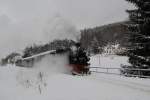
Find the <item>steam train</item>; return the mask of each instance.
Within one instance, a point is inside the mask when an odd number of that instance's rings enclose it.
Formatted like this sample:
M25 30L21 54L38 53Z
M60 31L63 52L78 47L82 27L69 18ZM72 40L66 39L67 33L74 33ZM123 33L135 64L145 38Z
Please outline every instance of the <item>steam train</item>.
M24 58L18 59L17 59L15 63L17 65L15 66L28 67L33 67L37 62L41 61L44 57L49 56L50 56L54 59L53 60L55 59L56 60L58 60L54 58L58 57L57 58L59 57L65 59L67 59L66 68L67 66L69 67L73 70L71 70L72 75L77 75L90 74L89 68L89 64L88 61L90 60L86 53L83 49L74 47L67 49L62 49L52 50L45 52L39 54ZM56 61L54 62L58 62L60 61ZM76 48L76 50L73 49Z
M83 48L79 48L81 47L79 46L76 47L72 47L72 48L69 54L69 61L70 67L71 65L73 69L72 72L73 75L77 75L90 74L89 67L90 63L88 63L90 59L87 54Z

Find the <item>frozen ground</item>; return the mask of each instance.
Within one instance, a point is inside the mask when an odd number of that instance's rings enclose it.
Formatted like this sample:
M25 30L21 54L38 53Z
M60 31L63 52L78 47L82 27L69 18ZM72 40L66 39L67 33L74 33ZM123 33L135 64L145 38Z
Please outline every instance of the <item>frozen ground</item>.
M105 67L113 68L111 67L116 68L120 68L121 63L122 64L127 65L129 65L128 61L128 57L124 56L110 55L94 55L96 56L92 56L90 61L91 65L91 67L104 67L107 68Z
M2 67L0 67L0 100L150 100L150 79L129 78L121 76L113 75L100 74L92 73L92 75L88 76L73 76L68 74L64 74L64 70L56 70L53 72L54 69L49 68L50 62L46 61L43 62L49 64L47 65L42 63L38 64L42 67L34 68L25 68L17 67L13 65L9 65ZM114 64L117 68L120 62L117 58L120 58L116 55L113 61L117 63ZM93 62L99 59L94 56L95 57L91 57L96 60L91 59L91 63L96 65L96 62ZM54 66L58 68L60 67L60 63L58 66L53 64L50 66ZM103 61L107 61L102 58L101 59L101 64L102 66ZM124 64L128 60L123 58L122 58L121 62L124 59ZM109 59L112 58L108 56L108 59ZM104 59L107 59L107 58L104 57ZM58 59L61 60L62 62L62 59ZM116 59L117 61L114 60ZM111 63L110 66L111 68Z
M99 68L101 69L98 68L92 68L91 71L108 72L107 71L110 73L120 74L120 70L117 68L122 68L119 66L124 65L130 65L128 62L128 57L124 56L110 55L106 55L102 54L104 55L96 55L91 57L90 63L91 65L89 66L94 67L102 67L102 68ZM105 68L110 68L112 69L105 69ZM104 68L104 69L102 69L103 68Z

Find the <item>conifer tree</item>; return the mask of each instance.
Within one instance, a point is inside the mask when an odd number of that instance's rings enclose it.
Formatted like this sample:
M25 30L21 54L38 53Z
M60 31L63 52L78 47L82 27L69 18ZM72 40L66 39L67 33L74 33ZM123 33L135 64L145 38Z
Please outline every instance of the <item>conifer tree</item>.
M131 43L131 48L132 49L128 50L129 62L130 63L133 65L129 67L133 68L148 69L150 68L150 0L125 0L131 3L135 6L135 9L131 10L127 10L127 11L129 14L130 23L128 24L128 28L130 32L130 39L129 39ZM150 72L141 71L142 75L150 75ZM136 74L138 73L134 72L132 73L136 73Z
M95 38L94 36L93 41L91 41L91 44L92 52L95 54L99 53L99 43L96 37Z

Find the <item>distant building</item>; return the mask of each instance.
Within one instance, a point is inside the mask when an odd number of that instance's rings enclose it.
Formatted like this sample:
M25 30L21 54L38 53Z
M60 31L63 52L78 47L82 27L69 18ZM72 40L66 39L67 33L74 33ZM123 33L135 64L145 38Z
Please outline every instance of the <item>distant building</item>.
M112 44L110 44L106 45L103 49L103 53L109 55L120 54L124 53L127 49L123 47L120 46L120 44L116 43Z

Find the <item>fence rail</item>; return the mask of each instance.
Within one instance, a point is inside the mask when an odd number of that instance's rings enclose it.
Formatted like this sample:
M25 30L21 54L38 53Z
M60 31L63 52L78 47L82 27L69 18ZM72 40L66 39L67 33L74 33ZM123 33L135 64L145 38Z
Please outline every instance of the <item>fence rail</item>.
M117 75L121 75L129 77L135 77L146 78L150 78L150 76L146 76L141 74L141 71L150 72L150 69L141 69L127 68L117 68L113 67L115 68L103 67L90 67L90 71L93 72L98 73L111 74ZM133 74L129 74L127 73L125 74L121 73L121 70L128 70L132 71L136 71L139 73L137 75ZM117 72L113 71L116 70L117 70Z

